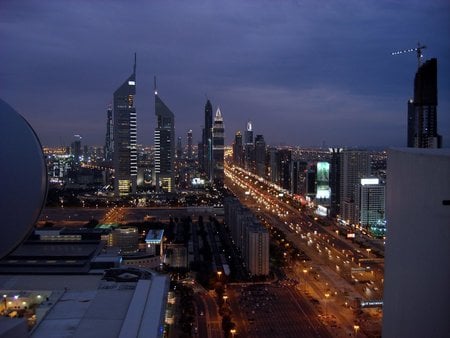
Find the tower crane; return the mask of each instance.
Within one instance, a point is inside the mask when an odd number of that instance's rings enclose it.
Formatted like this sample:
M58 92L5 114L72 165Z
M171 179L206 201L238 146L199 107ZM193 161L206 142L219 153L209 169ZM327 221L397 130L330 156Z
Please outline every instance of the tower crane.
M418 68L419 68L421 64L421 60L423 57L422 50L426 48L426 46L425 45L421 45L419 41L416 48L414 48L392 52L391 55L397 55L416 51L417 52Z

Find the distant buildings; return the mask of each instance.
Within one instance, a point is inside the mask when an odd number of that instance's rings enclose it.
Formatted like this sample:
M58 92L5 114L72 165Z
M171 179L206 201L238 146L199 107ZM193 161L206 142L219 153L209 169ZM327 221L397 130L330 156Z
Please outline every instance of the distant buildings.
M213 131L212 135L213 141L213 154L212 158L213 172L213 181L215 185L220 187L223 186L224 176L224 127L223 118L220 109L218 108L215 115L214 120Z
M187 159L189 159L189 160L193 158L193 134L192 130L189 130L187 134Z
M158 94L155 87L155 114L157 118L157 125L154 132L155 155L154 182L156 182L156 187L158 191L170 192L174 192L174 168L175 146L175 142L174 115L161 99Z
M438 102L437 93L437 58L432 58L419 67L414 80L414 99L408 102L408 133L407 146L421 148L442 148L442 138L437 131L437 106Z
M104 160L107 162L111 162L113 159L114 146L113 133L114 124L113 121L113 111L111 106L109 106L107 110L107 115L106 132L104 150Z
M205 123L202 135L202 170L206 175L209 181L212 179L212 150L213 146L212 131L213 126L212 107L210 100L207 100L204 111L204 119Z
M254 170L254 153L253 132L253 126L251 121L248 121L244 135L244 165L245 169L252 171Z
M114 98L113 102L114 110L114 145L113 166L115 171L114 186L115 197L136 193L137 177L137 130L136 111L134 102L134 98L136 93L136 55L132 74L128 78L114 93Z

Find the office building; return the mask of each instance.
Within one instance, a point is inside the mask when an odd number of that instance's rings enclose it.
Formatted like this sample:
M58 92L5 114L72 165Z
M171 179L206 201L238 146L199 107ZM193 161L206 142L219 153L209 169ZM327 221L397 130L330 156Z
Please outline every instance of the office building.
M244 135L244 165L245 169L252 171L254 170L254 153L253 132L253 126L251 121L248 121Z
M157 126L154 132L155 158L154 182L156 182L156 187L158 191L169 192L173 192L175 183L174 178L174 166L175 144L175 129L174 125L175 121L173 113L160 98L155 86L155 114L157 118Z
M266 178L266 144L263 135L256 135L255 140L255 173L259 176L265 178Z
M269 234L266 228L264 228L259 222L255 222L245 227L245 232L247 247L247 252L244 256L246 259L246 265L249 271L253 275L269 275Z
M341 152L340 167L340 212L341 218L350 224L355 224L359 223L359 214L357 204L357 196L360 179L363 178L370 177L370 156L367 151L357 150L345 150Z
M182 147L182 141L181 137L178 137L177 140L176 153L176 157L179 159L183 158L182 157L182 152L183 154Z
M385 262L382 336L386 338L409 337L448 337L450 330L450 322L448 318L448 305L450 298L450 247L449 243L450 233L449 221L450 217L450 149L419 149L406 148L389 150L387 160L388 177L387 175L386 217L388 224L388 235L385 252Z
M360 180L358 206L360 217L360 225L365 228L370 230L373 227L377 227L378 224L384 223L385 219L385 185L377 178L364 178Z
M80 164L81 156L82 158L81 141L82 137L79 135L75 135L75 142L74 140L71 144L71 154L75 165L79 165Z
M278 151L278 160L279 160L278 164L279 168L280 180L278 184L284 189L289 190L290 188L290 164L292 160L292 152L288 149L281 149L279 150Z
M223 118L220 109L218 108L215 115L214 120L213 131L212 135L213 139L213 162L212 160L213 168L213 180L214 184L220 187L223 186L224 176L224 127Z
M120 253L125 255L130 254L136 253L138 250L139 238L138 227L120 227L112 230L111 235L111 241L110 245L118 248Z
M330 216L334 218L340 214L340 190L341 168L341 154L343 150L342 148L328 148L331 154L330 165L329 179L330 193Z
M136 55L132 74L125 81L114 93L113 103L114 109L114 151L113 155L114 179L114 191L116 197L136 193L137 177L137 127L135 103L136 85Z
M202 168L208 179L208 180L212 180L212 152L213 144L212 136L213 120L212 113L213 115L212 105L210 101L211 100L207 100L204 111L204 119L205 123L204 125L202 141L203 153L203 161Z
M304 195L306 190L305 188L306 180L307 162L299 160L291 160L290 171L291 177L290 184L291 182L290 192L293 194Z
M413 108L408 102L408 139L407 143L409 147L426 148L441 148L442 144L442 137L438 134L437 127L437 107L438 103L437 92L437 58L432 58L420 66L415 76L414 83L414 91Z
M106 132L104 150L104 161L109 162L113 161L113 151L114 147L113 140L113 130L114 126L113 119L113 113L112 106L110 105L107 110L107 115Z
M189 130L187 134L187 157L189 160L193 158L193 134L192 130Z
M244 152L242 135L240 131L239 131L237 132L236 132L234 141L233 146L233 163L238 166L243 166L244 156Z

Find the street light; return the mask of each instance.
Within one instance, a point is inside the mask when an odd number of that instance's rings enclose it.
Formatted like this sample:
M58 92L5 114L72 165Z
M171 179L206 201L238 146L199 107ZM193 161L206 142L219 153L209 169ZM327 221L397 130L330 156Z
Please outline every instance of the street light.
M231 329L230 332L232 335L233 338L237 332L237 330L235 329Z
M355 324L353 327L355 332L355 337L357 337L358 330L360 329L360 326Z

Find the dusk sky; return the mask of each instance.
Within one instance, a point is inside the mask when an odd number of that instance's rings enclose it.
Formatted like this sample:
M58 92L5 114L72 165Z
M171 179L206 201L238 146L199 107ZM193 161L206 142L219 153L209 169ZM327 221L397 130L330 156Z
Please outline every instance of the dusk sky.
M405 146L407 103L413 92L413 80L417 65L416 53L392 56L391 52L415 47L419 41L428 47L424 51L425 60L435 56L438 60L438 131L443 137L444 148L450 146L450 1L374 1L349 0L343 1L120 1L22 1L0 0L0 97L12 106L30 122L44 145L69 145L75 133L82 135L84 144L103 146L106 129L106 109L114 92L133 71L133 53L137 52L137 86L138 142L151 146L155 124L153 88L153 76L157 75L158 91L161 98L174 113L177 136L182 136L185 144L187 130L193 129L195 143L200 142L206 96L210 99L215 109L219 105L224 118L227 144L231 143L236 131L244 129L247 120L253 121L254 134L263 134L268 145L288 144L306 146Z

